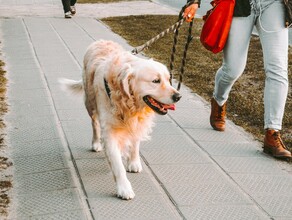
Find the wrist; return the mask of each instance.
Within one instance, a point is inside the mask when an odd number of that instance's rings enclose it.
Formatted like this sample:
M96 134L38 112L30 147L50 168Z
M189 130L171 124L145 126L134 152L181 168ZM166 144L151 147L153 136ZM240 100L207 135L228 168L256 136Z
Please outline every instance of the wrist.
M187 4L189 5L194 4L198 4L199 8L200 6L200 4L201 0L187 0Z

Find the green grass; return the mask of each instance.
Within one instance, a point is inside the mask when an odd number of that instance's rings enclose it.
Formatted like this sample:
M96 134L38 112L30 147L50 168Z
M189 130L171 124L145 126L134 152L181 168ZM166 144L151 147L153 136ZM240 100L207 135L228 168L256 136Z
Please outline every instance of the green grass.
M263 102L263 92L265 75L263 69L262 50L258 37L252 37L250 46L248 59L246 68L243 75L234 85L228 100L228 109L227 117L236 124L242 127L248 132L252 133L257 140L262 141L264 132L263 125L263 117L264 113ZM214 54L206 50L199 41L200 31L203 23L201 19L196 19L194 23L193 32L194 38L190 45L188 52L188 57L182 82L196 93L209 101L212 96L214 85L214 77L217 70L220 67L222 59L222 53ZM147 16L135 16L112 18L106 18L102 21L107 24L112 30L127 40L129 44L135 47L142 45L165 29L169 27L177 21L177 16L168 16L151 15ZM143 52L148 56L151 57L169 66L171 50L173 43L173 35L169 34L152 45L148 50ZM290 88L283 123L282 137L287 147L292 151L292 93ZM178 42L177 51L179 51L176 56L177 60L175 66L177 71L180 66L180 62L187 32L188 24L185 23L181 29ZM292 66L292 52L289 48L289 70ZM290 86L291 84L291 72L289 71Z

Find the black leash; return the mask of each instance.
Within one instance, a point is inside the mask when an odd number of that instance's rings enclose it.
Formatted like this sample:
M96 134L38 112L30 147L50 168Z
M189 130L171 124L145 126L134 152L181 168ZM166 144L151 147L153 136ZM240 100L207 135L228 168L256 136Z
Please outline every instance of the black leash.
M170 83L172 84L173 75L174 61L175 57L177 40L179 31L178 31L185 19L183 17L183 13L186 7L187 7L193 3L195 1L190 1L185 5L183 6L179 14L179 17L177 22L173 25L159 34L148 41L144 44L135 48L132 50L132 54L136 55L144 50L149 48L149 46L167 34L173 31L175 31L172 50L170 62ZM192 19L189 26L188 35L185 46L182 60L181 65L179 77L179 82L177 88L177 90L179 90L181 86L182 80L183 80L184 68L186 64L187 51L189 46L189 44L193 38L191 34L192 34L192 31L193 21Z
M192 34L193 20L192 20L189 25L188 34L184 50L183 57L181 63L181 65L177 90L180 90L181 84L183 79L184 69L184 68L186 64L187 52L189 45L189 44L193 38L191 34ZM177 40L179 31L177 28L174 35L174 38L171 56L170 61L170 83L172 83L173 75L174 63L176 50ZM184 6L183 6L179 14L179 18L180 20L183 16L183 13L188 6L194 3L194 1L190 1Z

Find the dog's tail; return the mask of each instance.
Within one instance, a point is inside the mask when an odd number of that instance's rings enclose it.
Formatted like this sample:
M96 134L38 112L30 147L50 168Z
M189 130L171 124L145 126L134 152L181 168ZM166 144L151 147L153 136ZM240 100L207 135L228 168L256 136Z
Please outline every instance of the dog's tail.
M64 78L61 78L57 81L61 84L61 88L66 91L69 91L74 94L79 94L83 93L84 89L83 91L83 84L82 80L77 81Z

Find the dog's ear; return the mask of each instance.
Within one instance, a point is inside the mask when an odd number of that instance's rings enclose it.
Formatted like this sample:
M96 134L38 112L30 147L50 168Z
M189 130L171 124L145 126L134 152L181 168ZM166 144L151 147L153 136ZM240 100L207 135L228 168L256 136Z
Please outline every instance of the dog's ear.
M130 64L126 63L121 69L121 71L119 75L119 79L120 85L124 93L129 97L131 96L130 91L130 87L129 83L133 75L133 69Z

